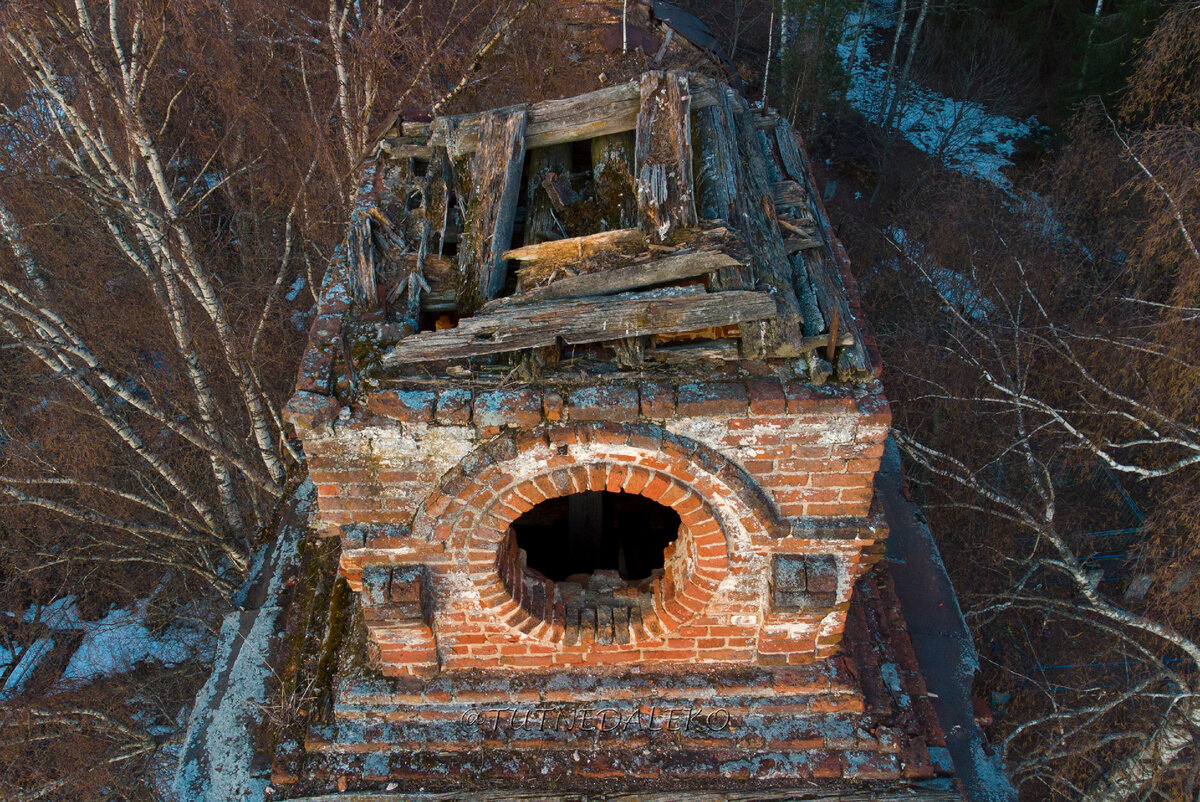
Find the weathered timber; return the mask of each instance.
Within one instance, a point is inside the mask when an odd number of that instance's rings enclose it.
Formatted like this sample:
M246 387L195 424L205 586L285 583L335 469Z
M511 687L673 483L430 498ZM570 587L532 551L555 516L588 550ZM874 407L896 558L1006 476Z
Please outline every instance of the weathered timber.
M669 346L658 346L646 354L646 360L671 364L716 360L727 361L735 361L740 358L738 340L734 339L722 339Z
M551 263L582 260L602 250L615 249L627 246L635 246L639 249L645 249L645 237L635 228L601 232L596 234L550 241L508 250L501 255L502 259L526 262L538 262Z
M719 102L695 113L696 168L697 202L699 214L705 219L723 219L735 226L741 226L745 181L742 163L738 153L732 111L727 98L722 95Z
M752 251L755 278L758 287L767 289L776 300L778 311L776 319L769 322L765 337L743 337L743 351L752 357L766 351L778 356L794 356L800 353L802 316L793 285L791 266L783 247L761 145L755 134L753 116L740 98L730 100L734 105L734 117L739 129L739 154L746 166L747 198L743 239Z
M647 336L639 336L615 340L610 343L616 363L622 368L638 368L644 364L651 338Z
M816 249L824 247L824 243L819 239L807 237L788 237L784 242L785 252L790 256L798 252L806 250Z
M697 226L698 220L695 206L692 176L692 147L690 129L690 97L687 77L683 73L650 71L642 75L640 83L641 103L636 129L635 166L639 228L654 242L665 242L675 230Z
M808 203L808 194L800 183L792 180L783 180L772 183L772 189L773 199L778 207L801 209L807 211Z
M592 138L591 145L593 183L596 201L603 226L609 229L629 228L636 225L636 193L633 175L635 142L633 133L629 131Z
M813 350L805 353L805 358L807 363L810 382L815 385L823 385L833 374L833 368L829 362L819 356L817 351Z
M799 302L803 315L802 331L806 339L816 337L826 330L825 321L822 315L812 282L803 260L794 254L791 258L794 269L794 284Z
M563 238L566 233L554 213L556 205L543 183L550 175L561 176L569 173L571 165L571 148L565 145L556 145L551 147L531 149L528 154L528 180L526 192L526 210L524 244L530 245Z
M774 184L782 181L785 177L775 156L772 144L773 137L769 138L764 130L756 126L755 134L764 155L765 166L767 171L768 180Z
M532 382L540 380L546 370L551 370L559 363L561 354L558 345L554 344L543 348L536 348L521 352L521 356L513 370L513 378L519 381Z
M631 81L575 97L541 102L528 106L527 145L532 149L635 130L640 106L639 81ZM479 148L481 119L486 112L437 119L432 128L428 144L446 146L455 159ZM692 108L702 108L715 102L714 93L702 88L693 93Z
M840 272L838 258L835 253L836 239L824 210L817 200L806 157L796 143L795 134L786 121L780 120L775 129L778 151L788 177L798 182L807 194L809 210L816 235L822 240L824 247L805 252L804 260L810 264L815 281L823 284L831 297L829 301L836 309L836 318L830 324L830 341L826 351L830 361L837 365L839 378L845 380L869 378L875 369L867 352L863 337L850 310ZM836 345L840 340L836 331L839 325L845 328L853 343L844 346L851 352L844 360L838 355L835 362Z
M601 342L664 332L687 331L766 318L774 314L776 305L767 294L755 292L730 292L709 294L699 287L672 287L596 299L557 300L546 304L508 309L461 320L457 328L416 334L403 340L383 357L383 366L415 362L463 358L494 353L550 346L560 340L567 344Z
M433 156L433 147L429 145L411 144L393 145L388 154L394 158L414 158L426 161L430 161Z
M518 200L525 147L524 134L526 114L523 108L515 111L486 113L481 123L482 144L475 154L471 167L468 224L459 250L461 271L466 284L459 298L460 309L470 312L500 292L507 278L502 254L509 248Z
M347 253L349 268L347 277L351 299L361 308L373 312L378 306L378 296L376 282L376 247L372 235L373 221L370 215L360 212L352 219L347 238Z
M748 196L744 166L738 150L736 121L729 97L721 85L713 83L712 88L718 100L711 106L696 112L697 130L694 139L698 143L696 161L698 165L696 182L702 217L724 219L737 230L744 231L746 227L745 201ZM720 271L714 278L712 285L715 289L747 289L755 287L752 263L737 267Z
M777 222L780 227L792 233L805 238L817 236L818 230L815 222L810 219L806 220L799 219L789 220L779 215Z
M485 312L493 309L538 302L551 299L608 295L635 289L668 283L713 273L739 264L734 258L720 252L692 252L672 255L640 264L564 278L520 294L492 301L484 307Z
M571 182L571 176L565 172L547 172L543 178L540 184L554 209L560 212L582 200L582 196L573 189Z

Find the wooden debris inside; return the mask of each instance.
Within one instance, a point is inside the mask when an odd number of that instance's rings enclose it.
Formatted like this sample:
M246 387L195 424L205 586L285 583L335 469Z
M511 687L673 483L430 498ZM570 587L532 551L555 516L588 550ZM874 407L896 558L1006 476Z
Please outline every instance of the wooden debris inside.
M421 122L396 122L382 140L376 156L378 207L359 212L347 242L347 289L363 320L388 333L384 353L365 359L382 371L411 376L470 375L494 362L526 380L559 366L562 349L590 346L592 357L621 370L654 370L689 364L732 365L775 360L814 382L868 380L875 372L845 288L835 240L814 189L805 156L785 119L755 111L727 85L689 73L648 71L639 80L564 99ZM463 359L475 366L464 374Z

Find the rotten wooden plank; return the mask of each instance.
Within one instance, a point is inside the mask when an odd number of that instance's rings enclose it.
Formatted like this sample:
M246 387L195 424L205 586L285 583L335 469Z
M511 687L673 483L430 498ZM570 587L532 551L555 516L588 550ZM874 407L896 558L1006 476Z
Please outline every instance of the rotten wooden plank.
M737 361L740 357L738 339L721 339L703 342L669 346L658 346L646 354L646 360L671 364L678 364L699 361Z
M563 238L566 234L554 213L556 204L544 184L548 176L566 176L571 170L571 148L565 145L556 145L551 147L531 149L528 154L529 167L528 172L529 177L526 192L526 210L524 243L530 245Z
M540 102L528 106L527 145L531 148L543 147L629 131L636 129L640 103L639 81L631 81L574 97ZM455 159L479 148L482 113L437 118L432 126L429 144L446 146ZM702 108L716 102L715 94L705 88L700 88L692 93L692 108Z
M768 289L777 302L778 310L776 320L768 321L765 336L752 333L743 337L743 352L751 358L766 353L785 357L798 355L801 351L801 327L803 318L793 284L791 265L784 249L761 144L754 129L754 117L742 98L731 98L734 119L737 126L739 154L745 166L748 198L743 229L744 240L752 250L756 286Z
M691 101L687 76L678 72L649 71L641 76L640 87L641 104L636 128L635 165L639 227L654 242L664 242L677 230L698 225L692 176L692 152L690 118Z
M799 182L792 180L781 180L772 183L772 194L776 206L781 207L807 210L808 204L808 193Z
M696 175L698 212L704 219L723 219L733 226L741 226L745 193L745 181L743 165L738 153L736 132L729 102L722 96L723 101L695 113L695 137L697 144L697 164Z
M604 227L611 229L629 228L636 225L636 194L634 178L634 136L631 131L597 137L591 140L592 170L596 200Z
M795 140L790 124L785 119L779 119L774 126L774 134L778 153L785 173L787 177L798 182L807 187L808 177L804 159Z
M467 204L468 214L462 243L459 250L461 270L465 284L459 298L460 309L470 312L497 295L506 283L506 269L502 254L509 248L519 195L525 147L524 133L527 117L523 108L512 111L490 112L484 115L480 128L483 141L473 160L470 178L470 193Z
M637 229L631 228L603 232L577 237L555 240L508 250L502 254L502 259L526 262L544 262L549 263L583 259L602 250L615 249L633 245L644 250L645 238Z
M511 297L494 300L484 307L484 311L553 299L607 295L701 276L741 264L735 259L721 252L688 252L630 266L563 278L548 284Z
M827 300L836 313L830 323L830 338L825 354L837 368L839 378L844 380L869 378L875 369L866 348L864 339L851 312L834 250L835 238L824 209L815 193L806 157L797 144L795 134L788 122L780 119L775 127L775 137L779 155L788 177L798 182L806 192L808 199L807 207L812 219L811 224L822 243L822 247L796 255L809 265L815 283L825 287L825 293L833 297ZM836 330L840 325L847 331L839 338ZM842 344L845 355L838 351L837 344ZM844 339L853 339L852 343L845 343Z
M569 344L600 342L665 332L688 331L766 318L775 314L775 302L764 292L729 292L708 294L700 287L672 287L595 299L559 300L539 305L508 309L461 320L457 328L416 334L404 339L383 357L383 366L393 366L401 363L463 358L488 354L549 346L559 341Z

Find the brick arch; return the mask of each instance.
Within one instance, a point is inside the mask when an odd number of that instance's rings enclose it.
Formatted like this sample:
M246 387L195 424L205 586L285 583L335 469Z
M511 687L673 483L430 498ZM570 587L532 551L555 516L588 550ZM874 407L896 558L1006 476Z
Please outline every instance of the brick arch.
M731 554L747 548L750 537L772 532L779 521L757 486L736 465L710 449L652 425L591 423L549 428L530 433L502 434L477 449L446 475L414 519L414 535L439 540L478 590L481 605L522 636L566 648L574 645L566 602L558 596L556 584L520 564L510 526L517 518L544 500L590 490L635 493L674 509L681 519L680 535L666 555L664 576L654 579L648 598L638 598L639 615L630 610L629 638L613 648L659 639L703 611L727 572Z

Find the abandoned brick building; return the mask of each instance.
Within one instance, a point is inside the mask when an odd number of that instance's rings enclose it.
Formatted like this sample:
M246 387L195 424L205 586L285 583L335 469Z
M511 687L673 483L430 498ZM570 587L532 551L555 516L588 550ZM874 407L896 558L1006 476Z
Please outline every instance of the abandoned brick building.
M875 349L845 256L816 195L807 157L785 118L753 109L725 82L668 70L577 97L392 126L364 171L359 207L343 252L331 267L288 415L299 433L319 497L318 532L336 544L338 583L313 608L335 605L307 659L298 646L284 684L318 683L318 701L276 746L274 778L283 796L333 789L765 790L904 792L932 800L947 792L919 786L942 771L929 750L943 745L886 573L875 569L888 534L872 492L890 422ZM304 607L292 616L311 630L317 618Z

